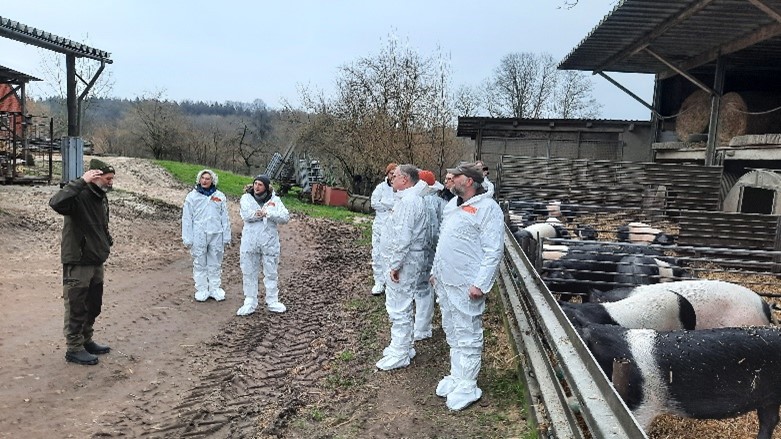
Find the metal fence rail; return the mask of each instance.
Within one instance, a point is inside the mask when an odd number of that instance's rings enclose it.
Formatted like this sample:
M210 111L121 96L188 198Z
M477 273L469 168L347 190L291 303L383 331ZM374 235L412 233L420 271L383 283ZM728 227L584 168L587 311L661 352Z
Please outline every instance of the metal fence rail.
M511 332L516 347L521 356L534 417L540 430L540 437L563 439L574 438L647 438L644 433L557 304L553 296L544 284L520 248L508 229L505 230L505 258L500 267L499 285L513 328Z

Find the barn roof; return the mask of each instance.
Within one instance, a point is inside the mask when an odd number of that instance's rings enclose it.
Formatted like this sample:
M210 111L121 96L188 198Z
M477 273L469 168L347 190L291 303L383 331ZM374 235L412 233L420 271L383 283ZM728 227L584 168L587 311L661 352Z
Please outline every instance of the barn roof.
M66 54L72 54L78 57L93 59L111 64L110 53L53 34L0 16L0 37L4 37L35 46Z
M4 83L17 84L26 83L32 81L41 81L41 79L19 72L4 66L0 65L0 83Z
M574 70L657 74L661 77L671 77L675 72L671 65L683 71L688 71L706 67L712 69L719 54L725 57L730 69L773 70L781 71L781 0L622 0L559 64L559 69Z
M650 121L598 119L531 119L509 118L475 117L458 117L457 136L475 138L480 130L485 137L512 137L523 136L522 132L543 127L548 130L579 130L610 131L621 132L625 131L627 126L634 125L649 125Z

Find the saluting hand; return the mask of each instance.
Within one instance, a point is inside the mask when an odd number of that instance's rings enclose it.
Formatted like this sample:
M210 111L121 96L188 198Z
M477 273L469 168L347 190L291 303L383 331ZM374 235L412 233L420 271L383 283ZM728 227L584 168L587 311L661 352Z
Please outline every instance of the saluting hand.
M90 170L86 171L82 177L85 182L90 183L91 183L96 180L96 178L103 174L102 170L92 169L94 170Z

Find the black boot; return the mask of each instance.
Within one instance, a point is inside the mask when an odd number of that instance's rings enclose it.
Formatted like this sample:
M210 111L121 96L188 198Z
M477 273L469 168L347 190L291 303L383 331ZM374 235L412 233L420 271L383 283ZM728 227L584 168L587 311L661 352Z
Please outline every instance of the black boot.
M105 345L101 345L93 341L90 341L86 343L85 342L84 347L87 352L91 354L96 355L106 354L110 352L110 347Z
M94 365L98 363L98 357L90 353L86 350L82 349L82 350L74 352L66 352L65 357L66 361L71 362L78 364L85 365Z

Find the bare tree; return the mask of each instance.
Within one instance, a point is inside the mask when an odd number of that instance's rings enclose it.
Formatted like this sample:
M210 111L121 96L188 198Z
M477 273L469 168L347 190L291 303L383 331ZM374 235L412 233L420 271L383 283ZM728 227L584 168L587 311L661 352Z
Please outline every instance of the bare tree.
M476 116L480 113L481 103L483 97L479 89L465 85L461 85L456 90L453 97L453 106L457 116L466 117L472 117Z
M555 116L562 118L591 118L596 117L600 114L601 106L592 95L593 88L593 84L589 77L583 72L569 70L561 72L557 84L552 101L552 111Z
M43 73L44 85L41 91L43 96L56 98L56 112L53 116L55 123L55 136L61 136L67 134L67 86L65 60L65 55L45 49L40 49L41 58L40 66ZM81 125L83 115L101 98L108 98L114 86L113 76L110 69L105 69L99 76L80 105L78 119ZM80 95L86 88L88 83L95 75L99 69L100 63L94 60L85 58L76 58L76 94ZM88 45L89 38L87 34L84 38Z
M133 106L136 123L133 132L137 140L141 142L149 151L155 159L168 158L182 160L181 136L183 132L183 119L178 107L173 103L162 99L163 92L157 92L152 98L140 98L135 101Z
M546 102L552 94L555 87L556 75L556 64L551 55L524 52L508 54L501 59L499 65L494 71L493 77L486 82L485 87L486 106L492 117L539 118L544 114Z
M329 160L339 167L346 183L353 186L355 182L381 175L385 165L388 161L416 163L421 166L436 164L436 148L442 148L442 127L449 128L453 121L449 90L449 71L445 66L450 63L444 56L424 57L392 35L377 56L359 58L355 62L340 66L336 80L336 93L332 99L321 93L304 90L301 101L311 115L301 133L299 144Z
M550 54L512 53L502 58L492 77L485 82L484 86L486 106L491 117L538 118L554 117L559 118L588 117L599 114L599 106L592 96L593 84L590 79L580 72L561 71L557 70L555 61Z

